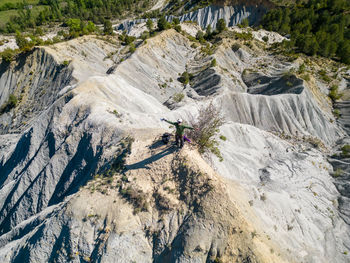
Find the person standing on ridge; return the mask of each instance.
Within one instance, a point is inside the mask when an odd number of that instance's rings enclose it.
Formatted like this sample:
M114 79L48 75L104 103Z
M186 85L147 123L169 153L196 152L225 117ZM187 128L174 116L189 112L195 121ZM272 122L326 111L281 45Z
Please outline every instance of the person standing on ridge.
M193 129L192 127L188 126L182 124L182 119L178 119L177 122L173 122L169 121L164 118L160 119L163 121L169 122L167 123L174 125L176 129L175 140L176 138L176 143L178 147L182 148L184 144L184 130L187 129Z

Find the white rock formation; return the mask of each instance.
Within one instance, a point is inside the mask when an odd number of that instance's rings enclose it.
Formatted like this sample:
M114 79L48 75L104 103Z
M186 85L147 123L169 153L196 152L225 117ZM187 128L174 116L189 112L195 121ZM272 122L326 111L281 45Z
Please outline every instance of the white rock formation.
M244 47L232 50L232 40L224 41L211 57L206 56L186 38L170 29L144 43L129 58L117 65L112 74L105 74L114 62L104 58L118 47L92 37L86 37L44 48L39 48L0 71L0 102L4 103L10 94L23 95L18 106L1 116L0 157L0 262L68 262L211 262L219 258L227 262L347 262L350 243L349 227L337 211L339 194L329 174L330 166L325 156L328 150L344 133L332 119L330 112L323 110L305 83L288 73L294 64L282 62L271 55ZM155 140L162 132L169 130L168 125L160 122L161 116L172 120L180 117L188 121L198 113L198 109L210 101L219 106L227 121L220 131L228 139L219 145L225 161L219 162L213 157L212 164L216 172L195 151L188 148L177 154L172 147L159 146ZM135 137L130 156L126 160L125 174L117 174L110 180L92 177L120 164L120 158L129 152L127 136ZM186 90L177 79L186 69L194 76ZM176 93L185 93L185 102L168 102ZM212 58L216 58L217 66L209 68ZM317 150L311 143L320 145Z

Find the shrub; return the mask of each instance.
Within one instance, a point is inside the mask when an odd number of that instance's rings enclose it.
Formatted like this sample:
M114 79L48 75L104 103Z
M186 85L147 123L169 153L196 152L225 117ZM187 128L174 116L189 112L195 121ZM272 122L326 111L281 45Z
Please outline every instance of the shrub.
M129 48L129 52L132 53L134 53L136 50L135 44L133 43L131 43Z
M268 42L269 39L268 36L264 36L262 39L264 42Z
M157 26L159 31L162 31L169 28L169 24L163 15L162 17L158 19Z
M179 25L180 23L180 22L179 18L174 18L173 21L174 25Z
M332 79L327 75L325 70L321 70L318 72L320 75L322 80L324 80L326 82L330 82Z
M341 114L339 109L334 109L332 113L333 113L333 114L337 119L340 118Z
M300 77L306 81L310 81L310 75L307 73L304 74Z
M140 37L141 39L145 41L148 37L149 38L150 35L148 31L145 31L145 33L144 31Z
M235 36L237 39L248 40L252 40L253 38L253 36L251 32L246 33L246 32L239 33L237 32L236 31Z
M183 72L181 76L178 80L185 85L189 83L189 79L190 77L188 72L186 71L184 72Z
M338 168L337 168L334 173L331 174L332 176L336 178L337 177L341 176L345 173L344 172L342 169Z
M178 32L180 33L182 30L181 25L175 25L174 29Z
M199 114L197 119L193 119L190 123L194 129L190 131L189 135L192 140L198 145L198 149L201 154L210 153L210 152L216 155L221 162L223 160L220 151L217 147L218 143L215 138L215 136L219 131L219 127L224 123L224 119L221 115L219 109L215 107L211 102L207 107L203 107L199 110Z
M13 60L16 54L17 53L13 50L9 48L7 48L2 52L1 53L1 57L3 61L10 62Z
M215 67L217 64L215 57L211 62L210 66L213 67Z
M105 20L104 23L104 28L103 30L104 34L108 35L112 35L113 33L113 29L112 24L110 20Z
M306 67L305 63L304 63L300 65L298 71L299 74L301 74L305 72L306 68Z
M123 40L123 45L129 45L134 42L136 38L134 36L130 36L126 34L126 31L124 31L122 35L119 36L119 38L122 42Z
M226 23L224 19L219 19L216 26L216 30L218 31L218 33L224 32L222 31L226 30Z
M177 93L173 95L173 100L177 103L181 102L184 98L184 94L182 93Z
M213 54L216 47L215 45L210 46L208 42L205 47L201 47L201 52L207 55L208 55L208 56Z
M12 94L10 94L7 102L1 107L0 112L2 114L11 110L11 109L16 107L18 101L16 97Z
M330 97L333 102L334 102L339 99L341 98L342 94L338 92L338 86L334 85L330 88L329 94L328 96Z
M249 26L249 22L248 18L245 18L245 20L244 18L239 26L243 28L245 28Z
M153 21L150 19L148 19L146 23L146 25L149 31L152 31L153 27Z
M200 30L199 30L196 35L196 39L200 41L198 42L205 42L204 35L204 33Z
M226 141L227 139L224 135L220 135L220 137L219 137L221 140Z
M350 145L345 145L341 148L342 152L342 155L345 157L350 157Z
M239 51L237 50L241 48L241 45L238 43L234 43L232 46L232 49L234 52Z

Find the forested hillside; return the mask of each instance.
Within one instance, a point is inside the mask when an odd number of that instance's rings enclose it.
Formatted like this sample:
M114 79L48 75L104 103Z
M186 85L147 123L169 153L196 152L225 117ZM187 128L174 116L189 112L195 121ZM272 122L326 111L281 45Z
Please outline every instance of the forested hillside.
M304 53L308 55L313 55L317 54L325 57L336 58L345 63L350 64L350 2L346 0L311 0L304 3L298 2L295 5L287 7L279 7L270 11L263 19L262 24L267 30L276 31L284 35L290 35L291 42L285 42L286 48L295 48L295 51Z
M10 17L9 21L0 30L7 33L11 33L16 32L16 30L22 31L28 28L33 28L52 22L63 22L68 18L79 18L83 20L93 21L95 23L103 23L105 19L120 18L126 13L131 14L139 14L146 10L151 5L151 0L71 0L40 0L36 5L32 5L25 1L21 3L15 4L5 2L0 7L0 11L8 8L12 8L18 11L17 15ZM35 12L37 6L41 7L41 12Z

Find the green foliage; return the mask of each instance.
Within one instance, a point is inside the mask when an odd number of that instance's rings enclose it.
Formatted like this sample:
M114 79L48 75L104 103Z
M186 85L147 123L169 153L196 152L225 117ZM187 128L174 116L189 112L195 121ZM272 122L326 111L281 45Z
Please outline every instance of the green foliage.
M345 145L341 148L342 152L342 156L346 157L350 157L350 145L348 144L346 145Z
M232 46L232 49L234 52L239 51L237 50L241 48L241 45L238 43L234 43Z
M184 94L182 93L177 93L173 95L173 100L177 103L181 102L184 98Z
M246 18L242 20L241 24L237 25L242 28L247 28L249 26L249 22L248 18Z
M150 37L150 35L148 31L144 31L141 35L140 38L145 41L146 39Z
M196 39L201 43L203 43L201 44L205 43L204 33L200 30L199 30L196 35Z
M338 168L334 171L335 172L331 174L332 176L336 178L343 175L344 173L344 171L342 169Z
M74 38L80 36L89 34L95 31L96 31L96 27L94 23L91 21L89 21L86 23L77 18L71 18L66 21L66 24L69 28L69 34L68 38Z
M179 17L178 19L177 17L173 19L174 26L175 25L179 25L180 23Z
M184 71L178 80L185 85L189 83L190 76L188 72L186 70L185 73Z
M224 32L222 31L226 30L226 23L224 19L219 19L216 26L216 30L218 31L218 33Z
M227 139L224 135L220 135L220 137L219 137L221 140L226 141Z
M334 109L332 112L335 117L335 118L339 119L341 115L340 110L338 109Z
M291 38L290 47L296 47L297 50L308 55L320 55L326 57L332 58L336 56L344 63L350 64L350 2L345 0L310 0L307 2L298 4L291 7L279 7L271 10L263 17L262 24L265 29L278 32L284 35L290 34Z
M235 38L237 39L246 40L246 41L248 40L252 40L253 38L253 36L251 32L244 32L240 33L236 32L235 34Z
M217 64L215 57L211 62L210 67L215 67Z
M162 31L170 28L170 24L167 21L164 16L163 16L159 18L157 22L157 26L159 31Z
M205 32L204 38L208 40L212 38L212 34L213 34L211 25L209 24L206 29L206 34Z
M268 42L269 39L268 36L264 36L262 39L264 42Z
M6 113L7 112L16 107L18 102L17 97L12 94L10 94L8 99L6 103L5 104L1 106L0 110L0 114Z
M104 27L103 31L105 35L112 35L113 33L113 31L112 24L110 20L105 20L104 23Z
M205 47L201 47L201 52L207 55L208 55L208 56L213 54L216 47L215 45L210 45L208 42Z
M135 44L134 43L130 43L129 51L130 53L134 53L136 50Z
M7 48L2 52L1 51L0 55L3 61L10 62L13 60L16 54L16 51L12 50L14 49Z
M218 147L218 143L215 138L215 137L219 131L219 127L224 123L224 120L220 113L219 109L215 107L211 102L207 107L204 107L199 110L199 114L196 120L191 121L191 125L194 129L190 131L189 135L192 140L198 145L198 149L201 154L207 153L211 152L218 157L221 162L223 159L221 155L220 151Z
M325 70L321 70L318 72L322 80L324 80L326 82L330 82L332 79L328 76L326 71Z
M26 50L30 49L30 43L26 38L26 37L22 35L18 30L16 33L16 38L15 38L17 46L18 46L20 50Z
M17 11L17 14L11 16L6 24L2 29L8 33L12 33L18 30L22 31L28 28L33 28L53 22L63 22L69 19L79 19L82 21L92 21L94 24L99 23L104 23L104 19L122 18L127 11L130 15L135 14L139 14L147 10L152 3L152 1L148 0L112 0L105 1L99 0L40 0L40 2L36 0L29 0L30 2L34 2L33 9L25 8L24 4L8 6L5 8L7 9L14 7L17 9L3 12Z
M342 94L340 93L339 93L338 89L339 89L337 85L333 85L330 89L329 94L328 96L330 97L333 103L337 100L341 98Z
M43 36L44 34L44 33L41 27L37 27L34 32L34 35L39 36Z
M154 27L153 22L151 19L148 19L146 23L146 25L149 31L152 31L153 29L153 25Z
M174 28L177 32L181 33L182 30L181 25L177 24L177 26L176 24Z
M123 45L128 45L132 44L135 40L136 38L134 36L130 36L126 34L126 31L124 31L122 35L119 36L119 38L123 43Z

